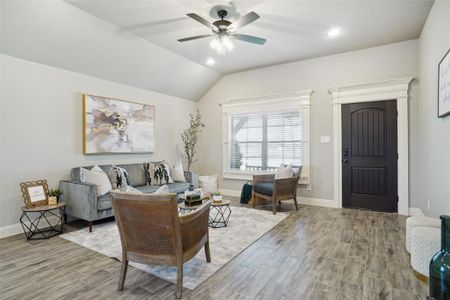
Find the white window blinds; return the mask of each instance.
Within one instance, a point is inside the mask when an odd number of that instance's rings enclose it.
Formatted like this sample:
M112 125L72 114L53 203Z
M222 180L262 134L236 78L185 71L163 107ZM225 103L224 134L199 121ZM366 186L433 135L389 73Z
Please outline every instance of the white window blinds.
M229 164L229 168L233 170L256 171L273 171L282 163L291 164L294 166L298 166L302 165L302 121L300 111L288 111L285 112L249 113L243 114L235 113L230 115L229 130L230 134Z

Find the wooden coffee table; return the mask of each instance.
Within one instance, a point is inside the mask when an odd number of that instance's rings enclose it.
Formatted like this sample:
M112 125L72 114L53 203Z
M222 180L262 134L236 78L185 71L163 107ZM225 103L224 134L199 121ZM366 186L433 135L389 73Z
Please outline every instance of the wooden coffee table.
M219 228L227 226L231 215L231 209L230 205L231 201L227 200L223 200L220 202L215 202L211 201L209 219L209 226L212 228ZM179 204L179 208L180 214L184 214L194 210L201 206L200 204L193 206L188 206L183 202ZM209 199L209 198L202 199L202 204Z

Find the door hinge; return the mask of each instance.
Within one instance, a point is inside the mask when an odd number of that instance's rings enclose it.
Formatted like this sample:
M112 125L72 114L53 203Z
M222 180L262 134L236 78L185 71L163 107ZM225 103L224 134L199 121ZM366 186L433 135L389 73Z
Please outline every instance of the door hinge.
M397 161L399 158L399 154L397 152Z
M399 201L399 197L397 195L397 203Z
M396 110L396 115L398 118L398 110Z

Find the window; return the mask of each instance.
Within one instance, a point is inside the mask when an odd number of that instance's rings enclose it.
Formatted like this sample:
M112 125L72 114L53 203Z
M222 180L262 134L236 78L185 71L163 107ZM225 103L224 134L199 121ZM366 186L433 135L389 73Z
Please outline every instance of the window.
M241 179L246 180L251 179L251 175L257 173L272 173L282 163L291 164L295 167L300 165L303 167L300 182L309 185L309 102L311 91L305 91L256 98L229 100L221 103L223 116L223 177L230 179Z
M231 170L254 171L273 171L282 163L291 164L295 166L301 166L301 149L302 131L300 111L298 111L234 114L230 115L230 138L229 161Z

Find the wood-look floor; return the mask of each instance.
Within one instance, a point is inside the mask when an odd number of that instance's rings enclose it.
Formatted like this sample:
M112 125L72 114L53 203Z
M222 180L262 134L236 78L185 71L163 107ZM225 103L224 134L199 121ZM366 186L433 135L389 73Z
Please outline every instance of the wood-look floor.
M185 299L375 299L425 299L428 287L415 278L405 248L405 218L399 215L356 210L326 208L302 205L297 213L289 203L283 203L282 210L292 212L287 218L193 291L184 290ZM58 237L48 240L27 242L22 234L0 240L0 299L175 299L175 285L131 267L130 266L124 290L120 292L116 290L119 273L120 262ZM80 222L74 222L68 225L68 230L75 230L87 224ZM239 205L234 198L233 205Z

